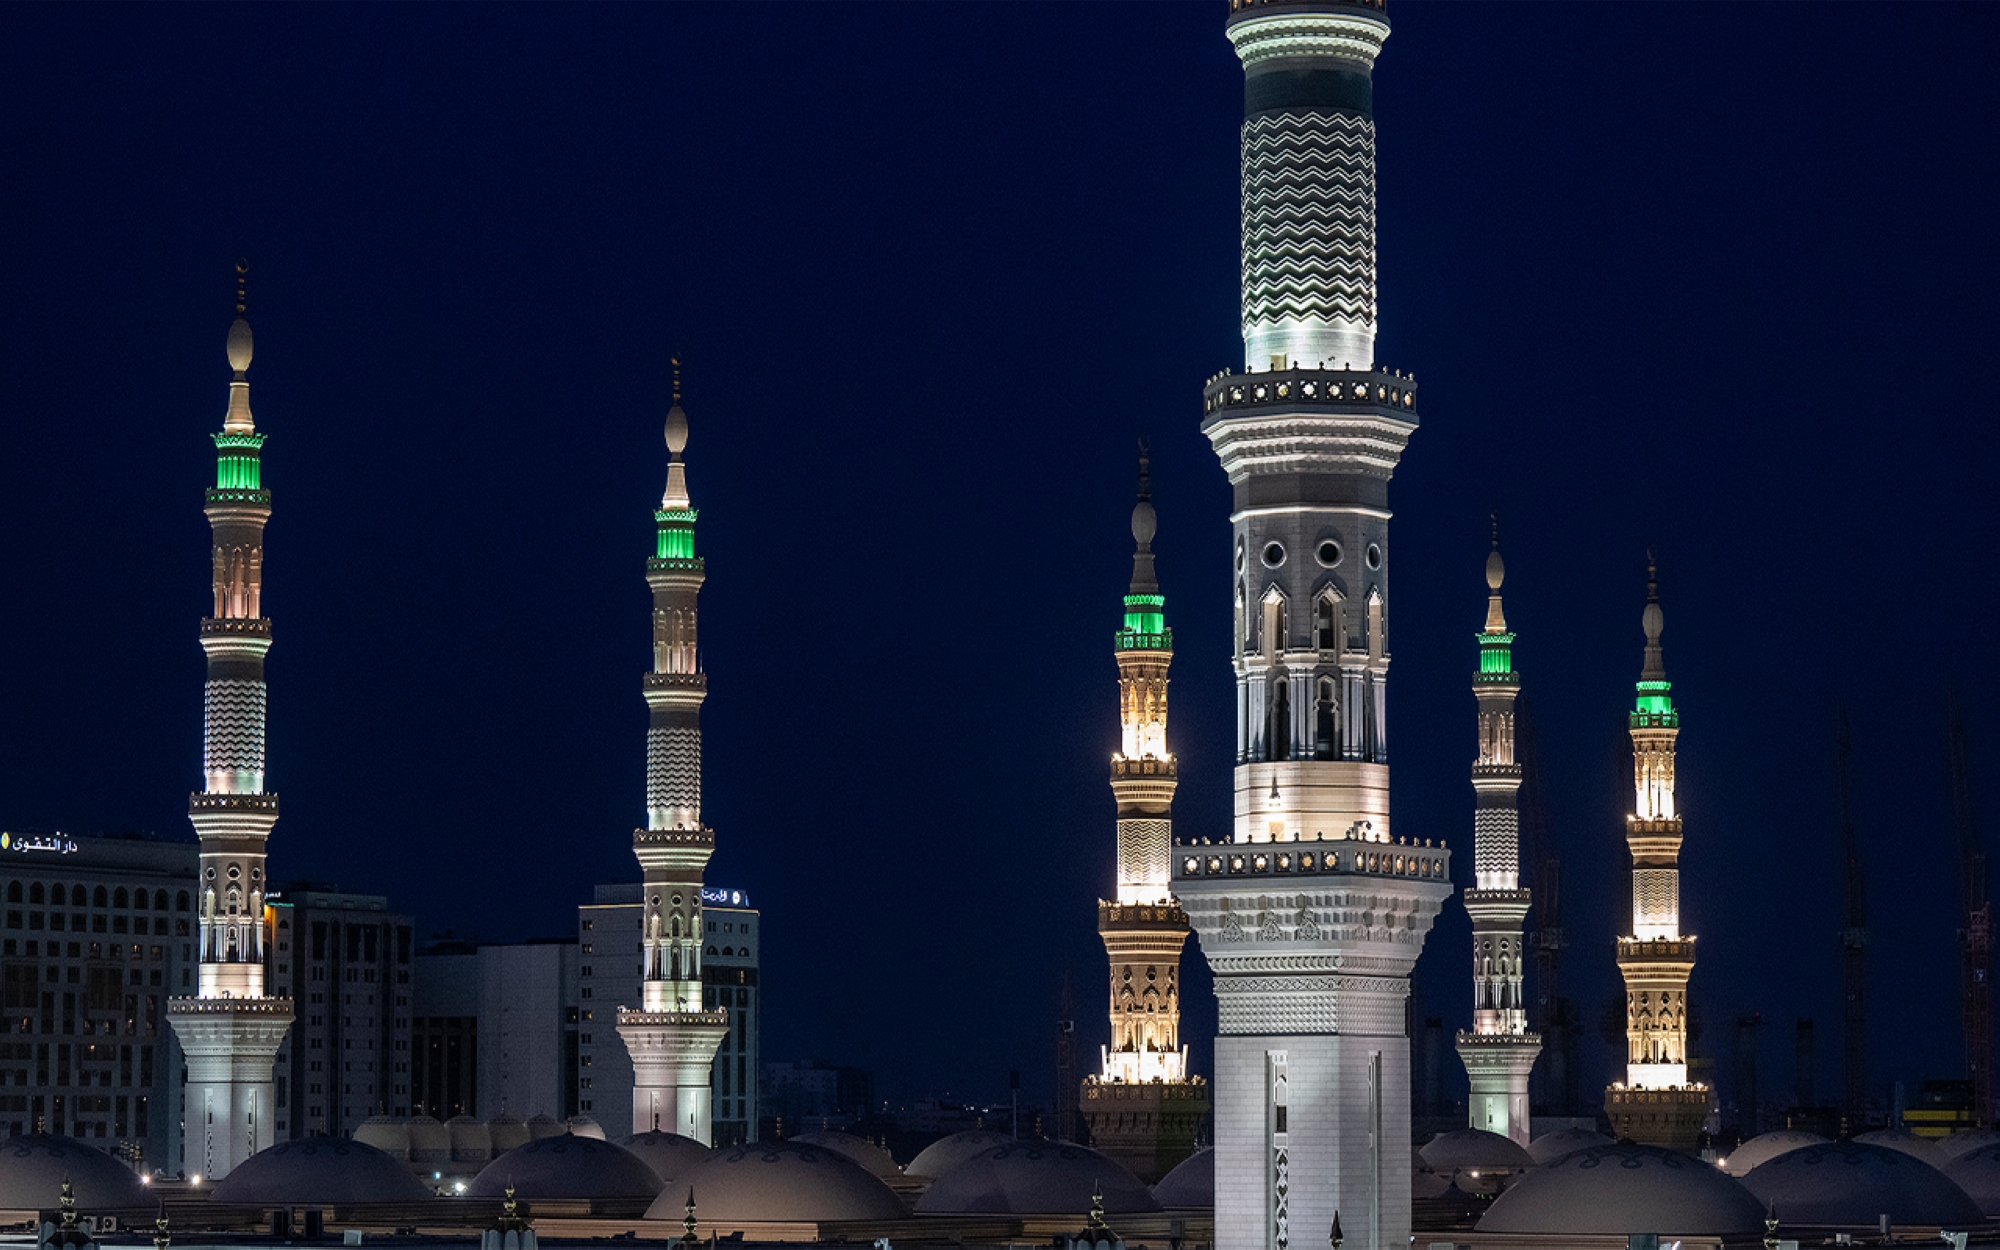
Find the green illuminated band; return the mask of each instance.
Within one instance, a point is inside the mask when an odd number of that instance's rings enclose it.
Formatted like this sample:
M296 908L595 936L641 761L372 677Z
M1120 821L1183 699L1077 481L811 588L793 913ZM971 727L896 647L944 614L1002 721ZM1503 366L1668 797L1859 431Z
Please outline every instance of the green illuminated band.
M257 432L243 433L219 432L212 435L218 450L218 460L216 488L222 490L260 490L260 468L259 451L267 436Z
M1125 608L1123 632L1153 635L1159 635L1165 633L1164 614L1164 596L1157 594L1129 594L1124 598Z
M694 559L694 524L698 511L690 509L658 509L654 515L658 524L657 559Z
M1506 677L1512 675L1510 646L1515 637L1511 634L1482 634L1476 635L1480 648L1480 663L1479 676L1484 677Z
M1664 680L1643 680L1637 683L1638 694L1635 711L1632 715L1632 723L1636 726L1644 724L1675 725L1678 719L1668 693L1671 683Z

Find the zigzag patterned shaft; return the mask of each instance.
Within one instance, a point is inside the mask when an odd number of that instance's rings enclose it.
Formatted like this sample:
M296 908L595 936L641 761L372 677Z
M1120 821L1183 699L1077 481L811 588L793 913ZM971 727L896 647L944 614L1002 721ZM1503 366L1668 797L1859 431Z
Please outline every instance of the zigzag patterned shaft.
M656 812L684 809L698 814L701 800L701 737L698 729L648 728L647 806Z
M266 685L260 681L232 679L206 681L204 689L204 766L207 771L230 770L262 773L265 763Z
M1297 111L1251 117L1242 132L1242 313L1245 328L1287 321L1344 321L1373 326L1376 318L1374 140L1373 121L1342 113Z

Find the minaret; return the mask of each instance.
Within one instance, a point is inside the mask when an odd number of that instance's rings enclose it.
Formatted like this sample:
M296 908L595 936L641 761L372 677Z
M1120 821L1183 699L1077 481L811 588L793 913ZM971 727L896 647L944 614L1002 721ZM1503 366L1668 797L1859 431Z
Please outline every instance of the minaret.
M1204 426L1232 486L1237 752L1231 844L1175 843L1172 882L1213 971L1220 1012L1214 1075L1217 1250L1281 1250L1320 1243L1338 1213L1352 1245L1378 1250L1408 1246L1410 1211L1410 1050L1404 1024L1410 972L1450 887L1446 849L1391 834L1386 703L1388 596L1387 484L1416 425L1414 382L1373 362L1376 316L1373 64L1390 30L1379 3L1235 1L1225 29L1245 69L1245 114L1241 132L1243 373L1218 375L1204 388Z
M1635 769L1636 812L1627 818L1627 841L1633 860L1632 935L1617 940L1617 962L1626 987L1628 1058L1627 1080L1608 1087L1605 1106L1615 1136L1692 1152L1708 1109L1708 1089L1688 1082L1686 990L1695 958L1695 938L1679 933L1678 861L1683 826L1675 804L1675 751L1679 716L1672 706L1660 642L1664 616L1658 601L1656 571L1649 559L1648 600L1642 617L1646 643L1635 708L1629 717Z
M1506 1135L1525 1147L1530 1140L1528 1081L1541 1043L1538 1035L1528 1032L1523 985L1523 927L1531 896L1519 881L1517 792L1523 775L1515 753L1515 701L1520 689L1500 593L1505 571L1495 524L1493 546L1486 563L1489 604L1485 625L1478 637L1480 663L1472 684L1478 707L1479 750L1471 771L1475 798L1475 886L1463 896L1473 927L1473 1030L1459 1032L1456 1046L1470 1078L1469 1121L1471 1127Z
M1157 526L1142 446L1138 498L1130 522L1136 547L1122 626L1115 637L1123 742L1111 763L1111 785L1117 804L1116 900L1098 902L1099 930L1109 955L1111 1044L1103 1050L1101 1073L1082 1082L1081 1097L1094 1145L1152 1184L1192 1153L1209 1104L1206 1083L1187 1076L1187 1049L1179 1041L1179 958L1189 930L1185 913L1172 897L1170 879L1171 803L1177 782L1175 761L1167 746L1167 694L1172 645L1150 545Z
M689 498L682 455L689 437L676 360L673 399L664 430L670 457L666 490L656 513L657 550L647 563L647 581L653 592L652 633L653 666L642 682L650 719L647 734L647 822L634 833L634 850L642 870L642 1005L618 1010L618 1032L629 1050L634 1068L633 1133L666 1130L709 1144L712 1138L711 1064L727 1030L725 1010L703 1010L701 892L703 871L714 850L714 832L701 823L701 742L699 718L707 687L696 644L697 597L704 578L704 561L694 554L695 511Z
M265 995L265 949L268 936L266 842L278 816L278 796L265 790L265 659L273 635L261 601L264 527L271 513L271 493L261 485L260 451L266 436L256 431L249 406L247 371L252 359L252 333L244 314L244 262L238 261L237 313L225 345L233 376L223 429L212 436L218 451L217 483L205 493L205 512L211 525L213 614L201 622L200 641L208 660L204 696L204 789L190 797L190 818L200 840L197 996L169 998L167 1013L187 1061L183 1128L185 1171L218 1180L248 1157L274 1144L273 1061L293 1017L291 1000Z

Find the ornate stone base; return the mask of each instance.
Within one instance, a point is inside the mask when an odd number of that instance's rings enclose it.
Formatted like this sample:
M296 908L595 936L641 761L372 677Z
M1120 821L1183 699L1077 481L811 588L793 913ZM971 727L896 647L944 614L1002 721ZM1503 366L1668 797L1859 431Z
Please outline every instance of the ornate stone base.
M211 1181L220 1179L253 1154L277 1143L273 1097L273 1060L295 1015L290 998L175 998L168 999L167 1016L185 1056L188 1076L183 1110L185 1171Z
M1177 1082L1123 1083L1089 1077L1081 1084L1080 1103L1095 1148L1129 1169L1147 1184L1153 1184L1195 1152L1201 1127L1210 1109L1208 1084L1198 1078Z
M712 1144L711 1067L715 1053L728 1031L726 1010L648 1012L620 1008L617 1031L630 1053L634 1069L633 1132L670 1131L706 1144Z
M1709 1111L1710 1091L1704 1086L1684 1086L1664 1089L1630 1089L1615 1087L1606 1090L1605 1110L1614 1137L1691 1153L1698 1148L1700 1131Z
M1468 1107L1470 1127L1502 1134L1525 1148L1530 1140L1528 1079L1541 1048L1539 1034L1476 1034L1461 1031L1457 1036L1457 1050L1468 1073L1470 1088Z

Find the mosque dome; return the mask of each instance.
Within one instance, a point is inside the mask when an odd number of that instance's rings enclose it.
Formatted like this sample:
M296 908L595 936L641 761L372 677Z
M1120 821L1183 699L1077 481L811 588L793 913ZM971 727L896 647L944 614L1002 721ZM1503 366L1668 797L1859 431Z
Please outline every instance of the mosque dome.
M544 1113L539 1113L527 1119L526 1124L531 1140L539 1140L544 1138L560 1136L566 1132L564 1122Z
M1164 1209L1212 1209L1214 1205L1215 1164L1213 1147L1207 1147L1195 1153L1167 1173L1152 1189L1155 1199Z
M459 1115L447 1120L445 1127L449 1137L451 1162L456 1165L470 1164L482 1166L493 1157L492 1140L487 1126L470 1115Z
M790 1140L835 1151L853 1160L879 1178L901 1177L902 1171L885 1149L856 1135L838 1131L823 1131L797 1135Z
M618 1144L645 1162L663 1183L683 1175L710 1155L711 1148L692 1138L657 1130L625 1137Z
M649 1219L678 1221L684 1216L687 1191L693 1191L698 1221L728 1230L733 1226L761 1222L817 1222L847 1220L889 1220L906 1218L909 1210L886 1184L860 1164L836 1150L788 1140L722 1147L664 1188L647 1213Z
M1729 1174L1740 1178L1754 1168L1771 1159L1801 1147L1826 1143L1828 1138L1802 1130L1782 1129L1767 1132L1744 1141L1720 1163Z
M1505 1135L1470 1127L1437 1134L1417 1151L1427 1167L1441 1173L1490 1171L1505 1172L1533 1167L1535 1159L1529 1152Z
M2000 1139L1967 1152L1948 1162L1943 1170L1946 1176L1961 1188L1984 1213L1990 1216L2000 1215Z
M535 1139L502 1155L485 1166L467 1188L467 1197L500 1198L511 1184L521 1200L616 1201L650 1199L660 1192L662 1180L644 1160L627 1150L601 1139L568 1134Z
M1885 1213L1893 1224L1952 1225L1979 1223L1983 1217L1970 1196L1941 1171L1910 1154L1884 1146L1853 1140L1809 1145L1768 1160L1748 1172L1742 1181L1759 1203L1772 1207L1785 1225L1874 1227Z
M599 1140L608 1140L605 1131L599 1123L589 1116L579 1115L570 1118L566 1123L567 1131L579 1137L587 1137Z
M1937 1142L1939 1149L1947 1161L1959 1158L1985 1146L2000 1144L2000 1130L1976 1128L1961 1130Z
M1764 1208L1743 1184L1695 1158L1660 1147L1616 1144L1583 1148L1534 1169L1500 1194L1476 1226L1480 1232L1622 1236L1654 1232L1666 1236L1727 1236L1762 1231Z
M498 1155L528 1143L532 1138L525 1123L517 1117L503 1113L489 1119L486 1123L493 1154Z
M932 1143L914 1157L905 1170L908 1175L936 1178L975 1155L996 1146L1013 1142L1011 1135L991 1130L975 1129L952 1134Z
M353 1140L381 1151L400 1161L408 1162L411 1146L408 1126L404 1117L374 1116L365 1120L354 1132Z
M406 1127L409 1143L408 1160L413 1169L421 1173L443 1170L450 1162L450 1135L447 1127L430 1116L416 1116L407 1121Z
M244 1205L385 1203L422 1200L431 1196L431 1190L399 1159L366 1143L338 1137L312 1137L279 1143L244 1160L215 1185L209 1197L217 1203Z
M1101 1190L1103 1211L1110 1215L1154 1212L1162 1209L1151 1193L1126 1167L1094 1150L1070 1143L1039 1140L1009 1141L973 1155L936 1178L915 1205L918 1214L981 1214L1085 1216L1093 1209L1094 1195Z
M0 1209L27 1210L55 1210L64 1180L70 1180L79 1209L87 1214L93 1209L143 1207L154 1205L149 1191L132 1170L104 1152L70 1137L38 1133L0 1138Z
M1615 1144L1613 1139L1595 1131L1576 1127L1570 1127L1550 1132L1533 1139L1526 1149L1529 1155L1537 1165L1551 1162L1577 1150L1597 1146Z
M1857 1135L1852 1140L1860 1143L1885 1147L1903 1152L1941 1169L1948 1157L1935 1141L1918 1136L1904 1129L1883 1129Z

